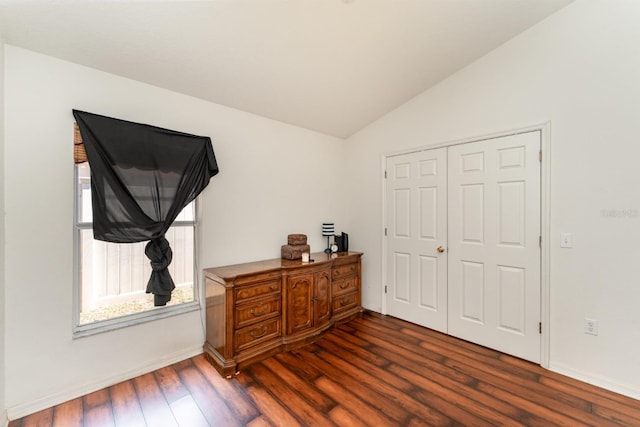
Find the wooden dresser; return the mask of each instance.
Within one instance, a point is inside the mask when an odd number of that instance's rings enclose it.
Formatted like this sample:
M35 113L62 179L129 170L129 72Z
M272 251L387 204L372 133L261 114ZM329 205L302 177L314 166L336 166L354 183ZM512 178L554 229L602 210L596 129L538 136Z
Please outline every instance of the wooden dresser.
M344 252L335 254L317 253L310 254L314 262L303 263L299 260L276 259L205 269L206 293L206 339L204 351L207 358L223 376L229 377L243 366L312 341L334 324L351 319L361 313L361 252Z

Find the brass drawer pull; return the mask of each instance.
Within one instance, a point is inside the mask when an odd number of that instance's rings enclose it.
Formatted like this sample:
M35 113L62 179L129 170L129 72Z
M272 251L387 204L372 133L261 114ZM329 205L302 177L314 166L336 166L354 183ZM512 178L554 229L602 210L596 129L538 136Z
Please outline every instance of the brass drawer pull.
M257 339L262 337L266 335L268 331L267 327L265 326L263 329L262 333L258 334L253 333L256 331L252 331L251 330L250 335L253 339Z
M344 300L340 300L340 306L343 307L348 305L352 303L350 300L346 300L342 299Z
M277 290L277 286L275 285L271 285L270 284L269 289L273 291Z
M344 282L343 284L339 285L339 288L342 289L346 289L350 286L350 282Z
M268 305L265 305L263 310L260 312L255 312L254 308L250 310L250 314L256 317L262 316L266 314L268 309Z

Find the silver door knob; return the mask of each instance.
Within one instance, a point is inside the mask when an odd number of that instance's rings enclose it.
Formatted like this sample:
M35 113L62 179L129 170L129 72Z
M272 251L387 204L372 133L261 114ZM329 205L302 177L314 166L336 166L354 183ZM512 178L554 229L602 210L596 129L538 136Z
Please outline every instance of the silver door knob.
M445 252L445 248L443 246L439 246L437 249L438 252L441 253Z

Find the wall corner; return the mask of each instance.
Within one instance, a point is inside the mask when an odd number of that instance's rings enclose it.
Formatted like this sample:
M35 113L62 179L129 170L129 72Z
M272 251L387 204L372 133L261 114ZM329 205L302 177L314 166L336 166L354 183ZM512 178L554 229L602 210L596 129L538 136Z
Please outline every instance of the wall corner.
M4 41L0 37L0 175L2 184L0 186L0 425L7 425L8 421L6 413L6 395L5 391L6 383L5 330L6 330L5 317L6 300L5 295L5 219L4 196L4 133L4 74L5 70L4 63Z

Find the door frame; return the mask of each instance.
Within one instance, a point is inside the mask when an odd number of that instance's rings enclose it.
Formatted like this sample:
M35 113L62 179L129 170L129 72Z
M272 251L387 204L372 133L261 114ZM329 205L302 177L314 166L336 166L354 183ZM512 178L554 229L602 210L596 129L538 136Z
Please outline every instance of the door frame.
M541 333L541 343L540 366L549 369L550 343L550 243L551 233L550 229L551 219L550 201L551 133L551 121L540 124L461 139L449 141L407 149L401 151L382 153L381 158L381 212L382 216L381 229L381 285L380 289L382 314L387 314L386 296L385 292L387 267L386 262L386 254L387 248L385 230L387 223L386 205L387 201L386 194L386 170L387 158L395 156L462 144L482 141L536 131L540 131L541 137L541 147L542 157L540 167L540 197L541 243L540 274L541 284L540 319L542 324Z

